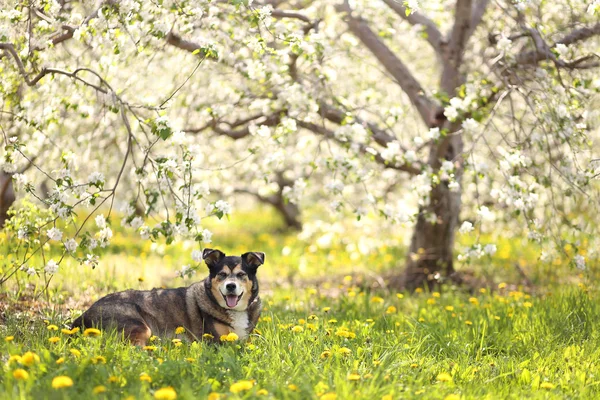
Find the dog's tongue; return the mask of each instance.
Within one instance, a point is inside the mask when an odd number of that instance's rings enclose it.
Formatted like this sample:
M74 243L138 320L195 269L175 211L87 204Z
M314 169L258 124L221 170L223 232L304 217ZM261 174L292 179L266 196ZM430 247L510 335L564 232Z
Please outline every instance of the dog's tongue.
M232 308L236 306L238 301L238 296L236 295L227 295L226 298L226 302L228 307Z

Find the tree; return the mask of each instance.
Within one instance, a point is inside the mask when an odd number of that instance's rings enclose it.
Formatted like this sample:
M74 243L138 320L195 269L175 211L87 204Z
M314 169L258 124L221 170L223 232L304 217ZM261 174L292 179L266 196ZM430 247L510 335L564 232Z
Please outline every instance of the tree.
M575 207L592 207L598 165L593 163L594 118L587 108L600 85L593 79L600 26L595 20L596 4L457 0L450 12L439 2L343 1L334 7L329 1L206 1L145 4L135 1L115 2L108 0L97 4L41 2L33 5L24 2L1 14L12 23L11 30L0 34L5 70L2 74L3 112L14 126L4 133L6 172L29 163L55 185L48 200L37 194L22 173L15 180L55 214L43 224L20 223L40 238L59 217L69 222L76 207L84 203L95 209L114 202L118 188L124 187L119 202L127 204L124 223L138 229L145 238L195 237L199 242L211 237L200 225L199 209L221 217L229 211L228 203L208 200L209 187L224 198L235 192L247 193L278 208L297 227L301 205L328 196L332 212L362 218L371 210L393 224L414 223L413 233L400 286L413 288L453 274L455 233L481 229L494 216L542 243L577 243L577 234L592 232L594 224L565 222ZM494 244L477 242L457 257L463 262L495 252ZM109 234L100 219L98 231L77 245L86 252L93 239L106 245ZM151 229L135 213L136 205L160 221ZM76 154L84 154L87 162L76 172ZM405 200L404 186L411 186L415 195ZM465 200L470 217L461 223ZM77 228L82 235L87 218Z

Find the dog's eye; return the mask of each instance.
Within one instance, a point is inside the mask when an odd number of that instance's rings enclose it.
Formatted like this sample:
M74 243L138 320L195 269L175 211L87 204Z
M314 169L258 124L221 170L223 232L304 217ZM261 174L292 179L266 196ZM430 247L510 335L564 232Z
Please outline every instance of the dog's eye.
M237 274L237 277L241 279L245 277L247 274L243 272L241 272Z
M227 274L223 272L221 272L217 274L218 277L222 279L226 278L227 276Z

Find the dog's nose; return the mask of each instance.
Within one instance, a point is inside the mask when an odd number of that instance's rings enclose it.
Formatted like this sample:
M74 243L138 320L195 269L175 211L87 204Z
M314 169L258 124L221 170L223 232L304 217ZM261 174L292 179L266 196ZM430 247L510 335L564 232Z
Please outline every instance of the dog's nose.
M229 291L234 291L236 288L236 284L234 283L227 283L226 285L226 289Z

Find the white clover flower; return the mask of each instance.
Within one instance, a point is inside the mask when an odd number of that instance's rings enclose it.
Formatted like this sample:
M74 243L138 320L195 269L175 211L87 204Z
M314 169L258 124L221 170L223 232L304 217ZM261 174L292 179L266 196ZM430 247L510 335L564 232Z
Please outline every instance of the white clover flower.
M582 255L576 255L574 258L575 264L578 269L585 270L586 266L585 259Z
M106 222L105 218L103 214L102 214L95 216L95 221L98 228L102 229L106 227Z
M55 228L52 228L47 231L47 235L50 240L54 240L59 241L62 239L62 232L58 229L54 227Z
M211 243L212 241L212 237L213 233L210 231L206 229L203 229L202 232L202 241L206 243Z
M53 260L49 260L44 269L45 272L49 274L54 274L58 271L59 267L59 265Z
M215 202L215 208L220 212L224 214L230 214L231 210L231 206L226 202L222 200L217 200L219 201Z
M191 254L192 259L196 262L200 262L203 260L202 253L200 250L193 250Z
M479 123L473 119L471 118L467 118L462 124L463 129L464 129L469 132L475 132L479 126Z
M473 224L472 223L468 221L464 221L459 229L459 231L461 234L465 234L470 232L474 230Z
M78 245L75 239L72 238L72 239L67 240L64 244L65 247L68 252L73 253L76 249Z

